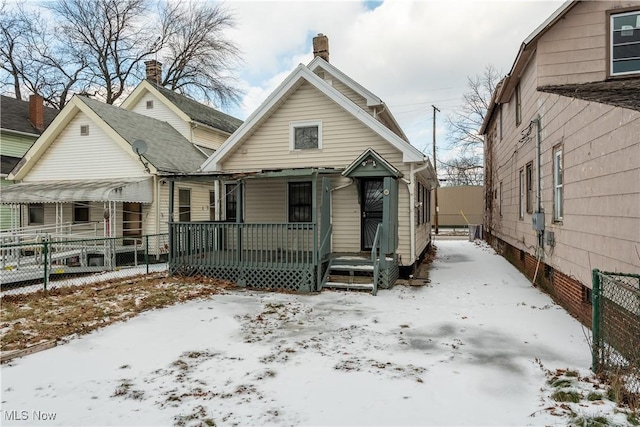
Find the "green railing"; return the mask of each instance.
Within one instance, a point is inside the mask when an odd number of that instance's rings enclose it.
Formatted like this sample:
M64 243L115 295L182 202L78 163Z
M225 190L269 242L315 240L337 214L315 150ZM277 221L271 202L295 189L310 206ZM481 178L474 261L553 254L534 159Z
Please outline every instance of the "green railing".
M240 286L310 292L317 289L318 249L317 226L313 223L275 223L263 224L212 222L189 223L170 223L170 245L169 268L170 274L183 275L201 275L233 281Z
M324 235L322 237L319 250L318 257L318 268L317 291L321 290L325 283L326 283L329 276L331 257L331 247L332 225L329 225L326 231L323 231Z
M371 253L371 260L373 263L374 268L373 283L372 295L377 295L379 274L380 272L380 257L386 255L381 254L380 247L380 240L382 233L382 224L377 224L376 232L372 246Z

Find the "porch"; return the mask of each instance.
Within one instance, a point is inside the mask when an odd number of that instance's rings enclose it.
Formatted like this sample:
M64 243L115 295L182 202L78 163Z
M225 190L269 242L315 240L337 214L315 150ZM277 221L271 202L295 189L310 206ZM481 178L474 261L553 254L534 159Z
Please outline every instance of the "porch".
M216 212L226 214L226 219L203 222L169 222L169 269L171 274L184 275L201 275L229 280L241 286L264 289L278 289L299 292L317 292L327 286L330 273L341 250L335 247L333 221L338 220L332 209L332 192L345 186L332 185L332 181L341 178L343 170L306 169L289 171L246 173L241 176L224 174L207 178L218 182L215 188L223 188L233 183L233 204L217 207ZM362 271L370 271L372 293L376 293L378 288L389 288L398 277L397 242L397 181L391 177L379 178L379 185L361 193L362 197L349 201L352 218L359 220L362 216L356 205L380 205L379 216L371 216L362 221L362 244L367 256L359 261ZM174 218L174 205L169 205L169 218ZM275 188L289 191L282 198ZM174 192L174 180L170 179L170 193ZM307 191L303 198L299 189L304 186ZM272 192L265 196L267 187ZM341 287L336 282L330 287ZM259 187L251 183L262 182ZM275 221L259 221L270 218ZM361 247L358 240L356 250ZM287 221L277 222L284 217Z

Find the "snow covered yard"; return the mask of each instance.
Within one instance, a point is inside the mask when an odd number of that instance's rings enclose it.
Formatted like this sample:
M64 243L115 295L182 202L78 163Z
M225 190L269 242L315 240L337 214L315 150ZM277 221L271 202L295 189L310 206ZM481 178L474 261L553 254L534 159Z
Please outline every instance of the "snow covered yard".
M605 416L610 425L625 425L634 420L624 413L616 413L615 406L602 395L606 392L589 374L590 354L583 327L486 245L460 241L438 241L438 255L430 271L431 285L420 287L398 286L375 297L362 293L324 292L319 295L299 295L232 290L209 298L144 313L125 322L111 325L58 347L2 365L2 425L374 425L566 425L576 421L568 416ZM579 403L560 403L550 396L558 391L580 394Z

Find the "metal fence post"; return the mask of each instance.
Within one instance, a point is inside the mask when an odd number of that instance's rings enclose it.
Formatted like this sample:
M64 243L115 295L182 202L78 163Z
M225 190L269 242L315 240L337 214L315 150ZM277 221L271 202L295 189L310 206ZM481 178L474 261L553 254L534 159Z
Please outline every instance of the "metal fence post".
M45 238L43 241L43 256L44 276L43 281L44 289L46 292L49 281L49 243L48 239Z
M598 269L593 269L592 272L592 371L597 372L599 368L600 344L600 333L601 313L600 300L601 302L600 293L601 292L600 285L600 273Z
M145 236L145 258L146 270L146 274L149 274L149 235Z

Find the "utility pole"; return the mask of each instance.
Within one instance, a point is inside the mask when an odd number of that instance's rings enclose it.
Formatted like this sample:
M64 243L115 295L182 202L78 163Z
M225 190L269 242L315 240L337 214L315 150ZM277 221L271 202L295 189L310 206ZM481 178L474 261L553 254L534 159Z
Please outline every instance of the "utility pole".
M436 157L436 113L441 111L434 105L432 105L433 109L433 165L434 171L436 178L436 186L434 190L434 199L435 209L434 216L435 234L437 235L439 234L438 219L438 210L439 212L437 190L439 183L437 174Z

